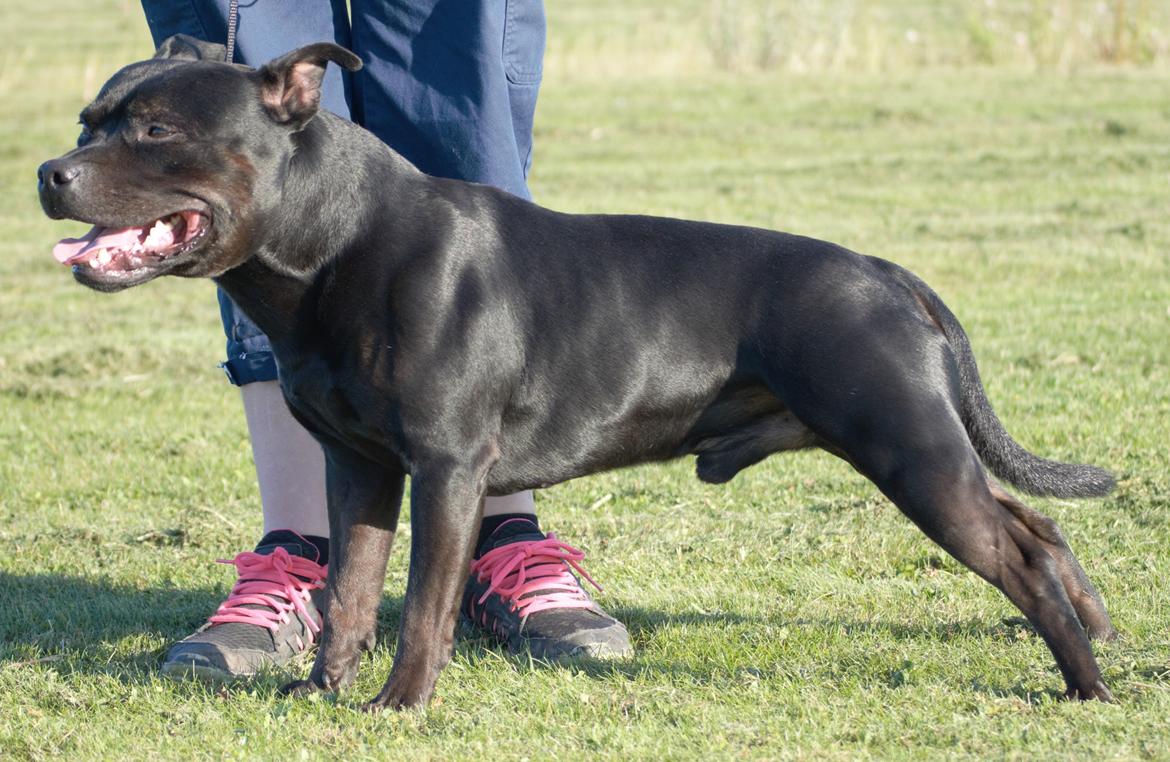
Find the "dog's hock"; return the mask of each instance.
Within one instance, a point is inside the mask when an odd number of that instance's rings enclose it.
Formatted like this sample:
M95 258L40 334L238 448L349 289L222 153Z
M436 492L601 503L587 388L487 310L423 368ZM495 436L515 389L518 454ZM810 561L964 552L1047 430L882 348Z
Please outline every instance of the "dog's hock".
M321 87L328 62L332 61L350 71L358 71L362 65L361 58L348 50L332 43L316 43L290 52L262 66L258 72L261 83L261 95L264 106L275 121L298 128L302 127L318 112L321 96Z

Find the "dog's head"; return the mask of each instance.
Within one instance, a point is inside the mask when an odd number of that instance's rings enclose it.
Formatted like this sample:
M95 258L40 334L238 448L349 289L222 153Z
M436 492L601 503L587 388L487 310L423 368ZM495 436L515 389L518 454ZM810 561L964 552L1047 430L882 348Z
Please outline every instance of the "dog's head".
M294 136L312 120L319 106L321 84L328 60L354 71L362 65L356 55L332 43L318 43L297 49L257 69L225 63L225 48L181 35L166 40L153 58L124 67L107 82L93 102L83 110L77 148L38 168L39 195L44 212L53 219L75 219L95 226L81 239L65 239L53 247L54 258L71 267L77 281L97 290L116 291L168 274L190 277L214 277L242 263L252 254L253 226L264 216L263 199L280 196L277 184L294 151Z

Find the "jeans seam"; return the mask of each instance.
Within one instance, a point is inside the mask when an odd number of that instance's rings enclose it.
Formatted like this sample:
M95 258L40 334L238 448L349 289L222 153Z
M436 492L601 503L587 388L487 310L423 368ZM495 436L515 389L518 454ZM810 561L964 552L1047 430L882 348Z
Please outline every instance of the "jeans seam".
M534 66L529 67L517 62L515 39L514 29L518 21L515 16L515 9L517 5L517 0L506 0L502 41L502 50L503 66L506 78L511 84L519 86L531 86L540 84L543 71L543 55L539 58Z

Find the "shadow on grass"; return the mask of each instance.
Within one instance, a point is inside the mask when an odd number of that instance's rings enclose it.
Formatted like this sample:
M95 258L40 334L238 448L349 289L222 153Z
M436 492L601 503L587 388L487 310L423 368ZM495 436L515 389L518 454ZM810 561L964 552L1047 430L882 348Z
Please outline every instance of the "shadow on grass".
M0 645L5 651L18 650L26 651L85 650L97 642L119 640L137 634L168 639L182 638L204 622L226 595L226 586L210 586L203 588L141 587L57 574L18 575L0 571L0 595L5 615L0 618ZM902 640L950 640L961 636L1012 638L1028 625L1018 618L990 624L980 620L934 624L927 626L878 621L853 622L834 619L800 619L766 622L759 617L724 611L711 612L673 611L617 605L610 607L613 614L627 624L635 640L646 639L655 631L674 626L718 627L764 625L842 630L851 635L872 633ZM402 597L387 594L378 611L378 633L380 642L394 642L402 613Z
M4 616L0 617L0 645L7 650L15 646L51 651L58 649L85 649L100 641L117 640L136 634L175 636L186 633L204 621L223 599L225 589L213 587L192 589L173 587L140 587L56 574L17 575L0 571L0 599L3 603Z
M199 627L224 598L223 588L136 587L56 574L16 575L0 571L0 599L5 613L0 619L0 669L52 662L61 673L106 674L125 683L140 684L153 680L167 646ZM676 612L617 605L610 611L627 625L635 642L649 641L657 631L678 626L712 628L777 626L844 633L847 637L888 638L903 641L947 641L972 638L1017 639L1031 630L1025 621L1015 618L991 623L979 620L922 625L880 621L848 621L830 618L777 621L730 612ZM526 654L507 654L492 640L463 625L457 630L459 654L472 659L500 657L518 669L574 669L600 680L618 675L633 679L649 675L717 686L734 679L725 666L702 667L640 657L615 661L574 660L563 664L534 661ZM378 650L390 651L395 647L402 610L401 596L386 596L378 610ZM1030 703L1059 697L1058 691L1040 691L1021 685L978 684L970 687L981 693L1015 697ZM246 684L247 689L274 690L307 667L308 662L274 671ZM1164 664L1156 668L1159 678L1166 678ZM128 644L120 641L140 636ZM875 685L883 678L875 674Z
M798 618L785 620L741 615L734 612L670 612L627 606L614 606L610 612L625 623L635 637L640 633L647 633L670 626L709 626L754 625L834 632L842 632L848 636L877 636L902 641L950 641L969 638L991 638L1005 640L1016 640L1033 632L1030 624L1021 617L1006 618L997 622L980 619L940 622L927 625L875 620L849 620L837 618Z
M0 571L0 669L46 664L61 673L106 674L128 684L143 684L156 674L167 644L185 636L205 621L224 596L223 588L140 587L56 574L18 575Z

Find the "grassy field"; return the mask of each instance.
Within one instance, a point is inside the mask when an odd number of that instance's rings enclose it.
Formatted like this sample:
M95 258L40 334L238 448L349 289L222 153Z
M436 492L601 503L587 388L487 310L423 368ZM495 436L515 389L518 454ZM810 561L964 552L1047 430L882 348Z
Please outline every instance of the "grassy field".
M1096 649L1117 705L1058 702L1061 680L1045 647L1001 595L941 553L866 482L826 454L775 457L721 489L699 484L690 461L595 476L545 491L537 499L544 524L589 552L586 565L606 589L601 601L629 625L639 655L628 664L554 668L507 655L481 639L464 638L427 711L365 717L356 707L377 690L390 667L406 570L404 541L391 560L380 645L352 690L335 700L285 701L274 690L299 669L220 691L156 676L166 646L201 622L231 587L231 569L213 564L254 540L260 525L250 454L237 395L215 367L223 345L210 283L169 280L110 297L82 290L48 255L53 242L81 227L43 219L35 197L34 167L73 144L76 113L117 65L150 52L138 5L130 0L64 1L0 8L0 500L0 758L427 758L585 756L604 758L1170 758L1170 549L1170 76L1161 53L1121 56L1122 66L1085 47L1063 66L973 50L970 34L925 14L913 28L954 55L812 58L807 38L803 67L789 55L767 64L755 37L726 60L702 26L728 12L726 2L550 2L549 66L538 121L534 196L558 210L656 213L774 227L824 238L907 265L931 283L966 324L993 402L1013 434L1040 454L1107 465L1120 476L1117 494L1097 502L1032 501L1060 521L1124 635ZM888 21L865 39L906 40L906 21L873 2L853 5ZM1132 3L1147 23L1133 39L1157 30L1154 5Z

